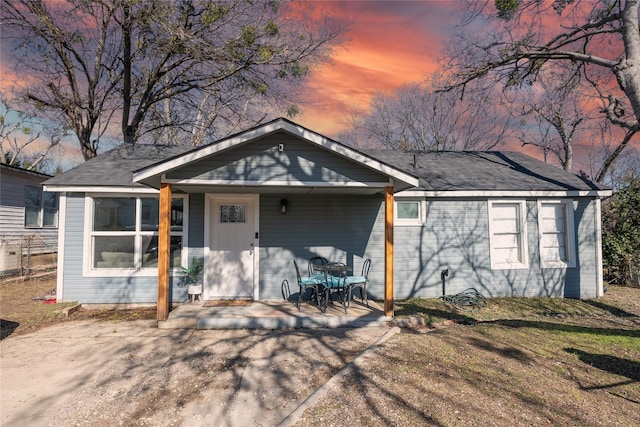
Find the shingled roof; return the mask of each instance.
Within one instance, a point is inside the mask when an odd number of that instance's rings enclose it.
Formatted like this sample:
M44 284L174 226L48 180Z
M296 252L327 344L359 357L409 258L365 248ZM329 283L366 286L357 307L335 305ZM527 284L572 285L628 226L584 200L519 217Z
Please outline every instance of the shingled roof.
M450 191L600 191L608 188L518 152L434 152L406 153L390 150L360 150L367 156L419 178L419 186L416 190L434 191L439 192ZM123 144L62 174L47 180L44 184L48 186L93 186L145 187L144 185L132 182L132 172L153 165L166 161L190 151L193 147L164 146L140 144Z
M577 191L608 190L604 186L518 152L436 152L404 153L391 150L366 150L365 153L399 169L418 177L420 182L418 189L429 191Z
M108 186L147 187L141 184L133 184L132 172L136 170L171 158L189 151L193 147L151 145L143 144L122 144L59 175L47 180L44 184L50 186Z

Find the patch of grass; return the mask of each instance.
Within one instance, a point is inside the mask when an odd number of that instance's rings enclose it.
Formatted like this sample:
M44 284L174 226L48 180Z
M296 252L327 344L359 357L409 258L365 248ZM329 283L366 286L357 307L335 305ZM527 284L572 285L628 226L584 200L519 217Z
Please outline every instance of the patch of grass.
M445 320L455 320L459 319L470 318L466 312L454 308L440 299L434 298L413 298L405 300L397 300L394 304L394 317L401 317L414 316L424 318L428 325L441 322Z
M487 306L480 310L461 310L438 299L415 299L396 302L396 316L428 316L435 321L453 319L474 321L440 328L406 329L383 344L367 361L366 368L358 371L343 381L332 394L304 414L298 426L321 426L329 420L335 425L480 425L513 426L550 425L640 425L640 289L611 287L604 297L587 301L552 299L497 298L487 300ZM340 411L332 405L336 402L352 402L359 411ZM352 396L359 397L356 404Z
M156 306L152 307L144 307L132 309L80 309L72 316L74 319L87 318L102 321L108 321L119 322L124 321L147 320L156 319L157 313Z
M631 311L625 309L625 301L631 310L639 310L634 302L636 298L632 296L639 291L633 288L625 288L609 286L610 291L602 298L598 299L584 300L557 298L524 298L520 297L504 298L488 298L486 307L473 309L458 307L448 303L439 298L415 298L404 300L397 300L394 306L395 316L415 316L429 319L430 324L448 320L481 322L502 319L562 319L610 316L634 318L638 316Z

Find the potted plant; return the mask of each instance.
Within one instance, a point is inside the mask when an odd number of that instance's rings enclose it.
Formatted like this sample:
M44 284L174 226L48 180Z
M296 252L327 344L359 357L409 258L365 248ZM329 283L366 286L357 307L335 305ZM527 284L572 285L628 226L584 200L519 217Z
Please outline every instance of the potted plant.
M187 267L181 266L178 267L177 271L182 280L182 284L188 286L188 292L190 300L196 295L201 295L202 291L202 285L201 276L203 269L203 263L202 259L194 257Z

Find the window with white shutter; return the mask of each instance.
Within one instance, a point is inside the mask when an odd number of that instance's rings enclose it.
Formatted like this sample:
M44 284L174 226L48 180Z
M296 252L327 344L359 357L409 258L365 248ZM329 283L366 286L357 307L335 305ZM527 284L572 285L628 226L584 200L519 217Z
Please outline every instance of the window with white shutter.
M573 205L571 200L563 200L561 201L538 201L538 219L540 238L540 260L542 268L575 267L575 240L573 216Z
M491 269L500 269L528 268L528 256L526 224L526 205L525 201L489 201L489 224Z

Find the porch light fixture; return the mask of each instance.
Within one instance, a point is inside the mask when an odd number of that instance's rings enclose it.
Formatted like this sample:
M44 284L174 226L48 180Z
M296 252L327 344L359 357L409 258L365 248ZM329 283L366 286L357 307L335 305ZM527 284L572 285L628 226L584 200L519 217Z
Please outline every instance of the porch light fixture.
M281 212L282 214L286 214L286 212L288 204L288 200L286 199L281 199L281 203L280 201L281 207Z

